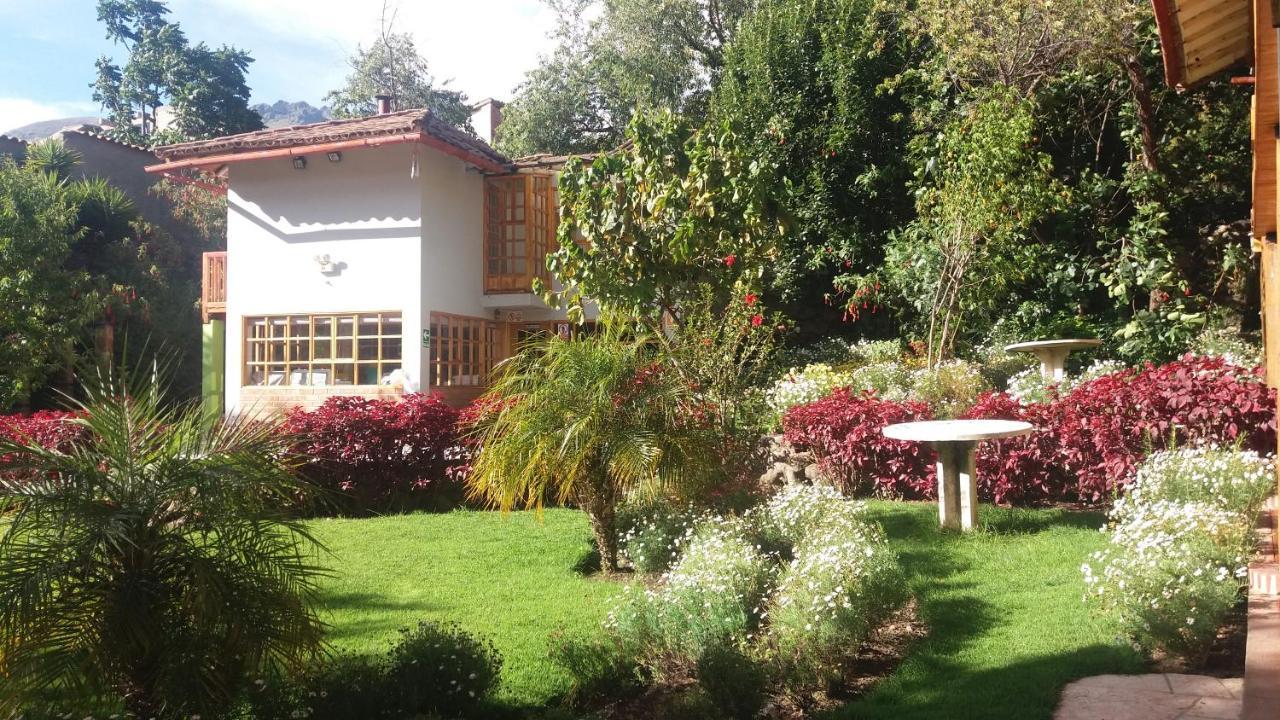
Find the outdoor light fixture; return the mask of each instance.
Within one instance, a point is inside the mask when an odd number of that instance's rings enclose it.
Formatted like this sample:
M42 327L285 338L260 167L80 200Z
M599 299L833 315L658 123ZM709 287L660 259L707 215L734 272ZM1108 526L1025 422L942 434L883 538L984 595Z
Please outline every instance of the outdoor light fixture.
M327 157L330 162L336 163L342 161L342 152L332 151L327 153Z
M302 156L298 156L293 158L292 162L294 169L298 170L302 170L306 168L306 158Z

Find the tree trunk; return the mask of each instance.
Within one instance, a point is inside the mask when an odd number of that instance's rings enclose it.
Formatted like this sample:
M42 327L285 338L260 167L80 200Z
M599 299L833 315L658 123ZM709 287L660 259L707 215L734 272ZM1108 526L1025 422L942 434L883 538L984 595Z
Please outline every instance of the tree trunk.
M579 494L579 504L587 514L596 546L600 556L601 570L609 575L618 571L618 544L616 528L616 505L612 492L598 488L591 488Z
M1144 169L1152 172L1159 172L1156 114L1149 81L1144 69L1136 55L1130 55L1124 59L1123 64L1129 80L1141 136Z

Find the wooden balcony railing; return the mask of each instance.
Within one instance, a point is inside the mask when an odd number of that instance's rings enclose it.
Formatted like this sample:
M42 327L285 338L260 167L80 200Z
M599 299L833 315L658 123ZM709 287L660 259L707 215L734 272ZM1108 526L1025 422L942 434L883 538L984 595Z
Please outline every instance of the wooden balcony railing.
M485 203L484 290L486 294L517 293L531 293L534 278L549 279L545 263L546 253L554 242L557 213L554 181L550 175L523 174L488 178L486 182Z
M227 252L207 252L203 254L201 305L204 322L208 322L214 316L221 317L225 316L226 310L227 288Z

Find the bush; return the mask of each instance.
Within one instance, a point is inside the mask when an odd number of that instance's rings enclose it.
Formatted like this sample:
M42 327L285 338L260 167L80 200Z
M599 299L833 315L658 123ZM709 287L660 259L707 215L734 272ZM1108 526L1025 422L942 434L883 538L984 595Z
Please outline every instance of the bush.
M600 639L565 638L559 635L552 637L550 655L552 662L566 671L571 679L571 686L565 700L574 705L610 699L616 699L640 687L643 679L638 656L639 650L617 635L610 635Z
M963 418L1020 420L1032 424L1037 429L1029 435L980 443L976 450L977 482L979 498L984 501L999 503L1031 504L1067 498L1073 482L1063 464L1059 447L1052 429L1053 421L1050 406L1041 404L1022 404L1008 394L991 392L981 396L972 408L963 414Z
M301 470L308 480L338 497L340 512L357 512L448 507L461 499L461 485L451 478L454 469L465 462L465 453L460 446L458 411L447 405L438 395L410 394L400 400L330 397L315 411L294 410L288 415L283 429L298 436L292 451L306 461Z
M1077 376L1068 376L1059 381L1044 377L1039 367L1029 368L1009 378L1006 384L1008 393L1022 403L1050 402L1060 395L1067 393L1080 385L1104 376L1124 371L1126 367L1122 362L1110 360L1096 360Z
M735 720L753 720L764 706L768 687L768 675L760 663L733 646L710 646L697 658L696 673L699 684L715 708L726 717Z
M882 434L883 427L894 423L932 419L932 412L926 404L914 401L898 402L880 399L869 393L855 394L847 390L838 390L825 398L793 408L784 416L783 425L786 440L795 448L812 450L822 469L844 492L869 491L881 496L915 498L936 498L932 451L922 444L891 440Z
M832 370L832 366L822 363L808 365L802 368L793 368L782 378L777 381L767 393L768 405L772 413L773 423L776 427L788 410L796 406L815 401L830 394L836 388L849 386L851 381L850 373Z
M76 413L44 410L28 415L14 415L0 416L0 436L13 441L33 444L48 449L64 452L68 451L75 441L83 437L84 427L72 421L78 417Z
M300 717L315 720L348 720L352 718L391 720L428 716L452 718L473 716L497 685L503 659L490 642L477 637L452 624L421 622L415 628L402 628L400 639L381 657L342 653L297 676L259 678L244 698L242 715L253 720L292 720Z
M898 360L873 363L859 368L851 373L849 387L857 392L871 392L882 399L900 401L906 399L910 391L911 379L911 371Z
M620 531L619 546L623 556L627 559L635 571L645 573L657 573L666 571L678 555L681 547L688 539L697 521L706 515L689 506L677 507L664 500L647 502L630 502L619 509L618 526Z
M421 621L416 627L402 630L400 640L391 650L388 656L385 691L400 713L407 716L435 713L444 717L464 716L476 709L480 702L496 688L502 663L502 657L490 641L478 638L455 625Z
M951 418L971 406L980 394L989 388L978 366L959 360L949 360L933 368L922 368L911 372L909 396L913 400L928 403L938 417Z

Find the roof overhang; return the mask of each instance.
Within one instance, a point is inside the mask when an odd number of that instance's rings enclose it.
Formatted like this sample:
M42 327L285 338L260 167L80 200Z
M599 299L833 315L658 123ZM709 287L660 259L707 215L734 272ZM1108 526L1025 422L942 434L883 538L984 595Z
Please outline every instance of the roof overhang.
M1216 74L1251 59L1253 52L1253 0L1151 0L1162 47L1166 82L1171 86L1185 88L1204 81Z
M424 132L415 132L387 136L363 138L314 144L304 144L274 148L233 152L180 159L148 166L144 169L150 173L167 174L186 169L218 169L230 164L257 160L318 154L331 152L409 143L419 143L469 163L484 171L492 173L509 173L509 168L477 153L473 153L441 140Z

